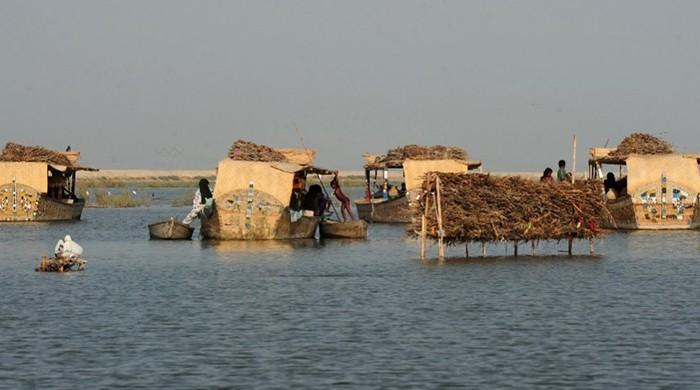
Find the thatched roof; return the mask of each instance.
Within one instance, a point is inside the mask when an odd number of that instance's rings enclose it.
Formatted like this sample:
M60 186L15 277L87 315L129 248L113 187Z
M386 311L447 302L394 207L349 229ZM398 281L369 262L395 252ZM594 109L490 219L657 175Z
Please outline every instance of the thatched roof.
M435 176L440 178L444 238L447 245L475 241L489 242L504 240L512 241L557 240L572 238L592 238L602 234L598 227L604 214L605 202L602 196L602 184L598 181L578 182L574 184L542 183L515 177L495 177L485 174L467 174L433 173L426 178L423 191L435 190ZM431 211L434 206L431 196L421 196L418 207L413 208L416 217L408 229L409 234L417 236L421 230L420 217L424 211L426 199L431 199ZM432 211L427 213L429 237L438 239L436 214Z
M592 149L591 156L592 160L603 163L607 163L624 164L624 162L631 154L650 155L657 155L670 154L674 153L672 145L666 141L658 137L649 134L641 133L633 133L623 139L621 143L614 149L596 148Z
M43 147L37 146L24 146L16 143L8 142L0 155L0 161L17 162L42 162L66 166L69 167L73 165L69 158L59 152L53 151Z
M462 148L438 145L430 146L424 146L412 144L390 149L384 156L376 156L365 153L364 157L367 159L367 167L377 167L400 168L404 160L460 160L465 161L469 159L468 153Z
M237 139L233 144L229 150L228 157L233 160L255 161L274 162L287 162L285 155L267 146L240 139Z

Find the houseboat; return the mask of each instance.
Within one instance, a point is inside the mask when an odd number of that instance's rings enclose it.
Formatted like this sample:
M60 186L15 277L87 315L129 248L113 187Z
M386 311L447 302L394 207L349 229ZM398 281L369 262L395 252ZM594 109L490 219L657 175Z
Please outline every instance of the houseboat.
M78 165L79 152L56 152L36 147L27 147L9 143L6 152L10 146L18 150L43 150L45 158L26 158L30 160L38 160L43 159L47 161L18 161L23 157L9 158L5 151L0 159L0 222L59 221L80 220L85 201L76 194L76 173L81 170L96 171L95 169Z
M311 165L312 159L289 158L284 161L255 161L226 158L218 163L215 188L213 192L215 206L211 215L202 217L201 233L204 238L220 240L261 240L314 238L319 221L318 210L304 209L304 196L308 196L307 175L330 175L336 172ZM283 149L285 155L291 156L295 152ZM287 161L301 162L306 164L291 163Z
M607 200L608 218L604 223L605 228L639 230L688 229L700 229L700 214L698 207L700 188L700 154L681 154L677 153L616 155L613 148L592 148L590 152L588 178L604 180Z
M410 145L389 151L386 156L381 157L366 154L365 177L366 183L365 198L355 201L359 217L367 222L386 223L410 223L412 214L410 209L420 195L424 176L429 172L464 173L481 167L481 162L476 160L469 160L464 150L457 148L449 148L437 146L431 147L423 147L415 145ZM402 183L390 183L389 176L389 170L402 170Z

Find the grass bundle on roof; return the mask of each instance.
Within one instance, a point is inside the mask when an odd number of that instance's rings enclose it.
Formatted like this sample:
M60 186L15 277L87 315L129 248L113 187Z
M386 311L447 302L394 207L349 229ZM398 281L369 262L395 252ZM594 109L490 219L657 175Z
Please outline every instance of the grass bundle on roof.
M60 165L68 166L72 165L71 161L64 155L58 152L53 151L43 147L37 146L26 146L10 142L8 142L0 155L0 161L21 162L42 162Z
M416 160L442 160L446 159L463 160L468 160L468 153L462 148L438 145L432 146L410 145L395 148L388 151L386 155L381 157L377 162L396 161L401 161L409 159Z
M425 209L425 201L429 199L430 204L427 216L427 237L437 240L439 236L434 197L429 193L435 190L435 177L440 179L444 240L447 245L473 242L558 240L575 238L580 239L596 238L604 233L599 229L599 221L604 215L605 202L602 193L602 184L598 181L584 181L573 184L542 183L515 177L494 177L486 174L430 173L426 179L418 206L414 208L414 221L408 228L409 235L419 237L421 230L421 217Z
M267 146L239 139L234 142L229 151L228 157L233 160L255 161L274 162L287 162L285 155Z
M624 138L617 148L617 149L610 153L609 157L625 158L632 154L654 155L659 154L670 154L674 152L671 144L660 138L649 134L639 133L634 133Z

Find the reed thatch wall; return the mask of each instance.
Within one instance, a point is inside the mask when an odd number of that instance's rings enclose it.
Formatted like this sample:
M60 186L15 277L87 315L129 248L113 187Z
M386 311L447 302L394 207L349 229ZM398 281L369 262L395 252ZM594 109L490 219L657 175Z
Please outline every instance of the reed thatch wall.
M427 237L439 240L439 229L435 206L436 177L440 182L440 194L443 219L444 242L448 245L477 241L490 242L506 240L512 241L557 240L576 238L581 239L594 238L603 234L599 222L604 216L605 203L601 183L597 181L578 182L574 184L542 183L515 177L495 177L485 174L430 173L426 178L419 204L414 209L414 222L408 226L408 234L419 238L421 230L421 218L425 211L425 201L430 202L427 216Z

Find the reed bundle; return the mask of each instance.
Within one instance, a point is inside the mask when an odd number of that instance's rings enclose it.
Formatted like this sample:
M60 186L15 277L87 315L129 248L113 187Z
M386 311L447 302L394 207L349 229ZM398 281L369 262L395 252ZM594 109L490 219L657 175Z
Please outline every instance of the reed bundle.
M35 271L40 272L60 272L83 271L86 266L86 261L79 257L68 258L54 257L50 258L42 257L39 267L35 267Z
M396 161L401 161L409 159L416 160L441 160L446 159L467 160L469 156L465 150L461 148L438 145L432 146L424 146L412 144L389 150L386 155L381 157L377 162Z
M0 155L0 161L19 162L43 162L67 166L72 166L71 161L64 155L58 152L53 151L43 147L37 146L26 146L10 142L8 142Z
M609 157L621 158L625 158L632 154L642 154L646 155L665 154L670 154L674 152L672 145L664 140L650 134L638 133L633 133L622 140L617 149L610 153Z
M283 153L281 153L270 147L239 139L234 142L234 143L229 150L228 155L229 158L235 160L273 162L286 162L287 159Z
M556 240L577 238L581 239L594 238L602 234L598 222L603 215L605 205L600 181L585 181L574 184L562 183L542 183L515 177L494 177L486 174L430 173L423 186L424 195L420 197L419 206L414 208L414 221L408 228L409 235L418 237L421 230L421 217L425 211L425 201L431 202L427 214L427 235L436 241L439 237L437 216L434 210L436 197L430 194L435 190L435 178L439 176L444 237L445 243L449 245L474 241L491 242L504 240L512 241Z

